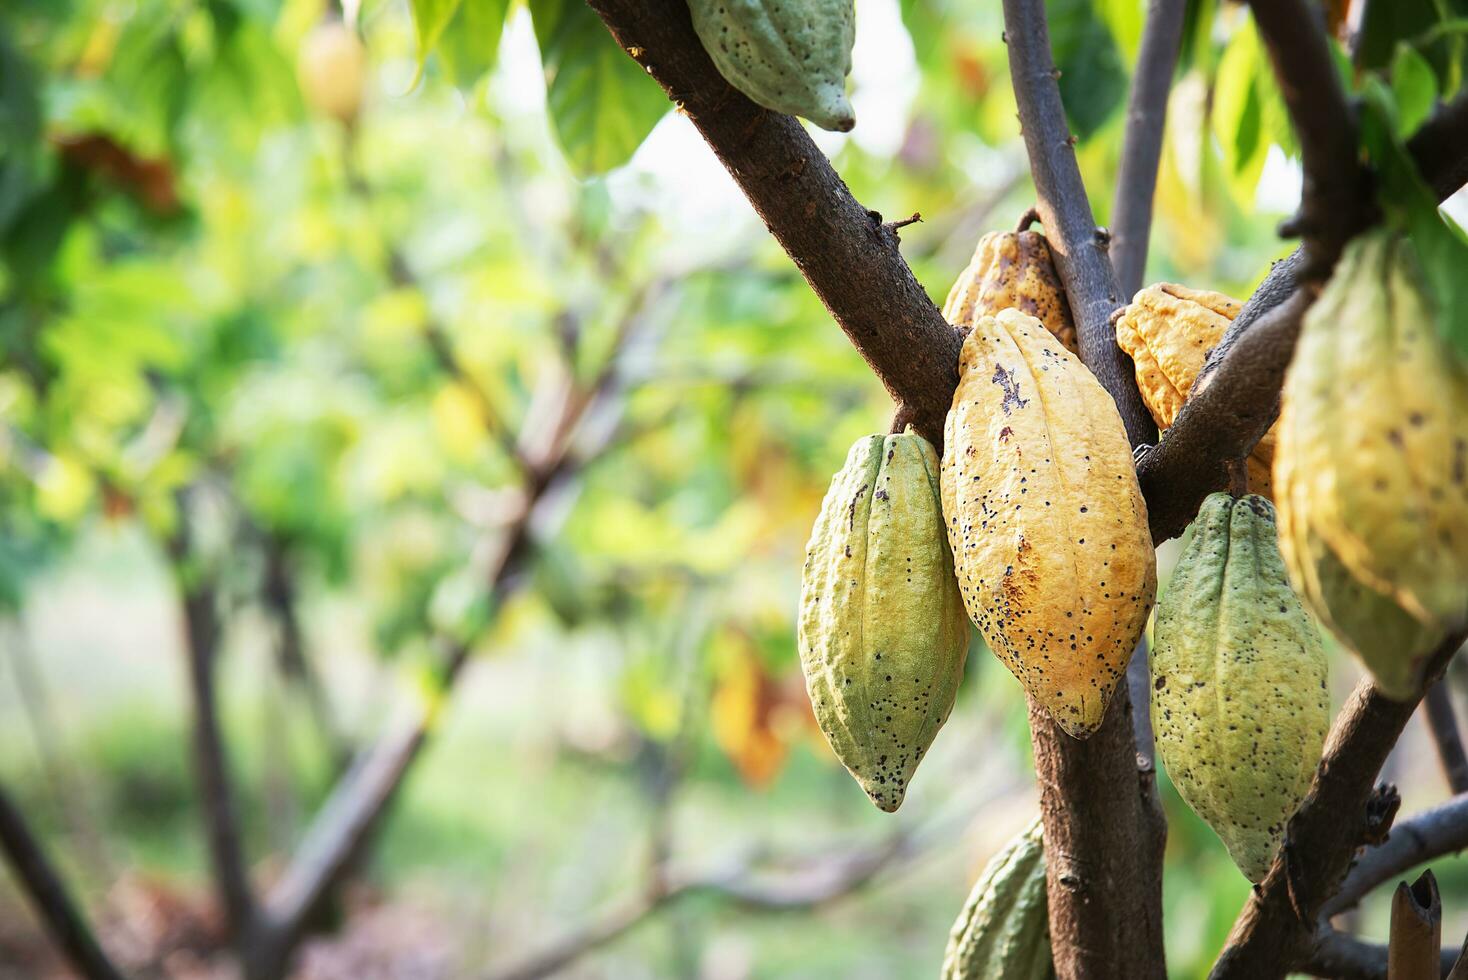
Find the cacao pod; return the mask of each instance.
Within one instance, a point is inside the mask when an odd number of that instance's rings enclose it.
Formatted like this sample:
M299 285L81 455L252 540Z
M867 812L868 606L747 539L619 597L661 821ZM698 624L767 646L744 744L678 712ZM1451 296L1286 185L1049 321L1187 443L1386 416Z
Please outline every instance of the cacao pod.
M1139 393L1161 431L1172 426L1199 375L1209 351L1216 346L1243 305L1225 294L1168 283L1157 283L1139 291L1114 323L1118 346L1133 359ZM1272 499L1271 468L1276 434L1272 428L1259 442L1246 461L1250 490Z
M1291 587L1278 547L1274 507L1263 496L1214 493L1202 505L1189 541L1158 604L1150 656L1153 726L1159 753L1180 795L1223 841L1238 868L1256 883L1266 875L1289 821L1306 794L1319 759L1329 721L1326 659L1317 631Z
M319 24L304 38L297 60L297 77L304 99L312 108L345 122L352 122L359 113L366 88L368 68L366 51L358 35L339 20L328 20Z
M1049 932L1045 861L1040 818L1036 819L988 863L972 890L951 931L943 960L941 980L1047 980L1055 975Z
M910 432L898 435L873 435L856 441L828 490L808 544L800 601L799 648L814 715L836 755L880 809L890 812L899 808L911 776L952 709L966 659L970 631L955 579L939 501L939 461L932 445Z
M768 109L803 116L826 130L847 131L854 127L854 113L845 92L845 79L851 68L851 53L854 42L854 0L689 0L693 25L708 54L725 79L754 102Z
M981 316L992 316L1007 308L1013 308L1038 318L1068 351L1078 354L1077 337L1067 298L1055 267L1048 243L1043 234L1026 230L1032 215L1027 214L1019 230L1012 232L991 231L982 236L968 265L951 289L942 312L946 321L966 330Z
M1420 693L1428 653L1468 620L1468 368L1440 335L1411 242L1389 231L1375 231L1349 242L1329 283L1306 315L1283 389L1274 475L1280 504L1281 546L1291 577L1309 606L1369 667L1379 688L1390 697L1406 700Z
M946 423L942 478L943 508L965 607L994 652L1067 733L1082 739L1099 727L1107 705L1145 625L1156 590L1155 554L1128 440L1113 400L1085 367L1037 319L1014 309L976 319L960 351L959 382Z

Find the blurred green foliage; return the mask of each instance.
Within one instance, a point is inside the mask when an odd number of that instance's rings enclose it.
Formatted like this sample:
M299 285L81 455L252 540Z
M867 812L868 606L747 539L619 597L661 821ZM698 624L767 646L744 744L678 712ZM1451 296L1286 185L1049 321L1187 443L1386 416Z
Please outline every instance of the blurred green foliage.
M286 847L332 782L331 755L273 664L287 620L271 583L284 592L347 740L367 741L396 694L430 680L441 643L469 643L490 683L470 679L384 834L379 877L398 885L426 875L508 936L547 938L637 885L671 772L676 855L702 868L748 846L825 853L887 830L812 731L795 656L793 616L804 539L828 481L853 438L888 426L888 397L683 120L579 0L368 0L345 29L323 0L16 0L0 13L0 607L22 632L48 639L42 661L110 843L133 865L198 883L204 876L180 695L167 546L189 522L194 571L217 583L227 624L226 716L253 853ZM862 203L889 215L924 214L903 232L905 256L938 301L984 229L1009 226L1031 201L996 2L862 0L855 84L857 132L819 138ZM687 935L753 976L889 976L931 971L972 874L1034 806L1019 688L976 642L958 712L917 779L904 826L952 809L982 814L963 840L828 912L746 919L705 898L668 913L674 925L601 953L609 975L677 974L688 962ZM1298 193L1289 125L1257 37L1239 6L1192 2L1182 64L1171 101L1148 276L1244 294L1288 247L1272 231ZM1142 0L1053 0L1053 41L1082 166L1100 221L1109 213L1129 73L1144 22ZM1175 975L1197 975L1213 957L1247 888L1216 840L1169 791L1168 934ZM532 523L522 568L496 591L484 588L486 555L525 499L513 445L534 446L561 422L568 390L595 394L553 498ZM1369 23L1367 57L1394 64L1390 110L1413 120L1461 82L1461 36L1450 31L1377 56L1377 38L1404 32ZM13 691L0 685L0 773L20 773L23 799L51 815ZM313 62L345 36L364 45L359 99L313 89ZM97 635L82 633L100 592L112 597Z

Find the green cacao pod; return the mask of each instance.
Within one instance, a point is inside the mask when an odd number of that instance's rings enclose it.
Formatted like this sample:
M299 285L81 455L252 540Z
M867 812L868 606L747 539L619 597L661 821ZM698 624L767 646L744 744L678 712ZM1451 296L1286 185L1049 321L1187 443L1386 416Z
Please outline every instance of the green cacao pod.
M836 755L880 809L890 812L899 808L912 774L952 709L966 659L970 631L954 574L939 501L939 461L932 445L910 432L898 435L873 435L856 441L828 490L808 544L800 601L799 650L815 717Z
M1153 726L1159 753L1181 796L1222 839L1235 863L1251 881L1259 882L1267 872L1289 821L1307 792L1320 755L1329 721L1326 662L1318 633L1290 585L1278 547L1274 508L1266 498L1215 493L1206 499L1193 526L1193 534L1158 604L1150 656Z
M1066 295L1054 265L1052 254L1044 235L1026 229L1032 214L1027 214L1021 228L1014 232L991 231L981 237L968 265L952 286L943 309L944 320L966 330L980 317L995 315L1004 309L1013 308L1038 318L1068 351L1078 353L1076 331Z
M845 78L850 71L854 32L854 0L688 0L694 28L716 67L728 82L764 108L802 116L827 130L848 131L854 126L854 113L845 92Z
M942 478L943 508L963 598L970 616L997 655L1066 732L1081 739L1095 731L1145 625L1156 590L1155 554L1127 437L1113 401L1085 366L1036 319L1014 309L977 319L961 347L959 384L946 423Z
M1375 231L1349 242L1329 283L1306 316L1283 390L1274 475L1280 509L1281 547L1293 581L1308 605L1369 667L1380 689L1391 698L1408 699L1420 693L1427 656L1446 636L1468 622L1468 367L1441 337L1411 242L1388 231Z
M1036 819L989 862L976 883L950 933L942 967L941 980L1047 980L1055 975L1049 934L1045 862L1040 818Z
M1209 351L1216 346L1243 305L1225 294L1168 283L1156 283L1139 291L1114 323L1118 346L1132 358L1140 396L1162 432L1172 425L1192 389ZM1246 461L1250 491L1272 498L1271 470L1275 438L1273 428L1262 438Z

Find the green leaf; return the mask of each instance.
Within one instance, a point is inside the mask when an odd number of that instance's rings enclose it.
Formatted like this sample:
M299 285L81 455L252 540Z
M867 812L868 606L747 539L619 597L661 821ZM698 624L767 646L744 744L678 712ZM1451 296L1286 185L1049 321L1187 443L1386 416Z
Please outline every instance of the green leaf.
M1362 69L1384 69L1392 63L1401 42L1410 43L1448 20L1468 15L1468 0L1373 0L1366 5L1357 44L1356 65ZM1460 77L1464 55L1463 45L1450 36L1438 36L1423 53L1438 76L1449 80Z
M1462 271L1468 268L1468 235L1441 215L1437 199L1418 171L1399 134L1404 131L1391 94L1379 80L1373 77L1365 84L1362 117L1362 140L1379 181L1379 202L1388 223L1409 235L1423 264L1437 316L1437 327L1464 356L1468 356L1468 278Z
M490 70L495 64L510 0L460 0L456 14L439 39L438 52L455 83L464 87L470 86Z
M1221 58L1215 78L1211 119L1212 129L1221 149L1225 176L1232 194L1241 206L1251 209L1257 184L1268 150L1269 142L1264 136L1263 123L1264 109L1259 77L1270 70L1251 24L1240 29L1230 40Z
M549 109L562 149L574 170L584 176L607 171L626 162L670 106L661 90L610 36L599 17L582 0L531 0L530 6L547 79Z
M1052 0L1048 5L1053 55L1060 72L1059 87L1071 126L1079 138L1086 139L1103 125L1126 98L1127 78L1116 43L1108 27L1097 15L1089 0Z
M1395 98L1400 133L1411 134L1430 113L1438 93L1436 76L1427 59L1409 45L1401 43L1393 60L1391 79L1392 91Z
M1095 5L1098 16L1104 22L1128 63L1134 63L1137 57L1145 19L1143 3L1138 0L1097 0Z
M426 60L436 48L445 29L454 18L463 0L409 0L416 34L418 67L413 84L416 85L422 74Z

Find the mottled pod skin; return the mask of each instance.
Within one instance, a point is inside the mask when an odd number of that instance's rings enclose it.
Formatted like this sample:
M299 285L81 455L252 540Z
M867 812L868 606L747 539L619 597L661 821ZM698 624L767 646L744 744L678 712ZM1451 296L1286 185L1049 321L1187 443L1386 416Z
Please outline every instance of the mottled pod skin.
M1304 797L1320 757L1329 721L1326 660L1317 630L1292 589L1278 549L1274 507L1262 496L1215 493L1206 499L1193 526L1192 536L1158 604L1150 656L1153 728L1159 753L1180 795L1221 838L1237 866L1254 883L1265 877L1290 819Z
M954 575L939 502L939 460L930 442L910 432L898 435L873 435L857 441L830 486L808 544L800 604L799 649L814 714L836 755L879 808L890 813L900 806L911 776L952 709L966 659L970 631Z
M1047 980L1055 975L1048 925L1046 874L1040 818L1035 820L989 862L976 883L950 933L941 972L941 980Z
M1145 625L1156 590L1155 556L1127 437L1113 401L1084 365L1035 318L1014 309L976 319L961 349L959 382L946 424L942 475L943 509L962 594L969 615L997 655L1068 734L1083 739L1095 731Z
M1420 694L1427 657L1446 635L1468 622L1468 368L1439 334L1410 241L1383 230L1358 237L1348 245L1331 279L1306 316L1283 390L1274 476L1280 510L1281 546L1291 577L1309 607L1364 661L1386 696L1405 700Z
M1168 283L1158 283L1139 290L1114 324L1118 346L1133 359L1139 392L1161 431L1172 426L1199 375L1209 351L1216 346L1243 305L1225 294ZM1264 435L1247 461L1250 491L1273 498L1271 470L1276 432L1272 429Z
M688 0L694 28L716 67L727 81L759 105L781 112L800 115L827 130L848 131L854 126L854 113L845 92L845 79L851 68L851 54L854 41L854 0Z
M970 328L977 319L1012 308L1038 318L1068 351L1078 353L1076 331L1064 289L1056 270L1048 243L1043 234L1022 229L1017 232L991 231L981 237L969 264L953 285L943 308L943 316L949 323L964 329Z

